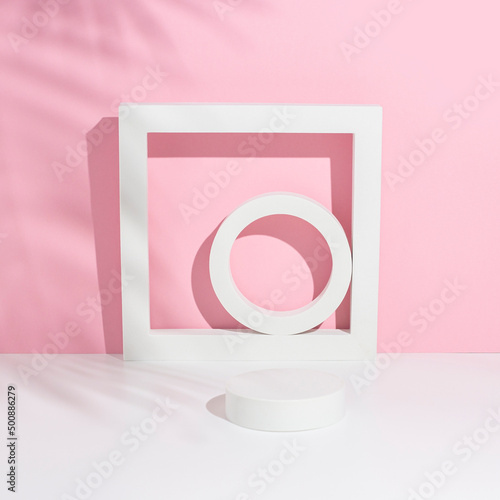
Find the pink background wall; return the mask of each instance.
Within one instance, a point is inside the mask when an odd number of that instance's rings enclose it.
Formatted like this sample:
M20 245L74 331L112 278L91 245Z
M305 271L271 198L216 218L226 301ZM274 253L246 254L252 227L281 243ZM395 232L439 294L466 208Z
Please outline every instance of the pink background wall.
M497 313L500 243L499 230L500 143L498 133L500 81L498 8L492 1L462 2L359 1L345 2L322 0L311 4L281 0L161 1L25 1L0 3L2 30L0 41L0 267L0 351L5 352L43 351L65 329L75 334L57 350L67 352L121 352L120 298L117 292L118 252L117 199L117 108L119 101L182 102L260 102L381 104L384 111L379 350L405 330L411 336L407 351L498 351L500 347L500 318ZM104 306L98 304L99 288Z
M215 295L209 276L209 253L217 228L225 217L245 201L262 194L280 191L297 193L312 198L332 211L344 227L349 241L351 236L352 176L352 134L301 134L279 133L262 135L233 133L221 134L150 134L148 171L150 286L152 328L244 328L227 313ZM233 246L231 265L234 279L240 290L253 302L271 310L290 310L306 305L322 291L331 273L331 254L323 249L328 245L314 228L300 219L275 216L262 219L247 227ZM333 314L320 328L349 328L350 294ZM239 149L249 148L251 143L255 144L250 154L235 156Z

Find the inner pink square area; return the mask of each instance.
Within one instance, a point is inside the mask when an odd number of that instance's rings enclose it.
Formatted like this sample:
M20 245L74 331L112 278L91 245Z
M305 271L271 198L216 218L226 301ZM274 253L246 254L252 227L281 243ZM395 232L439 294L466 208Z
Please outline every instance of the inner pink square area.
M308 196L330 209L341 223L350 241L351 237L352 169L352 134L275 134L267 144L249 142L249 134L148 134L148 215L150 288L150 320L152 329L227 329L246 328L228 314L217 298L211 284L209 272L209 258L212 241L220 224L236 208L253 197L274 192L288 192ZM231 254L231 270L236 284L242 293L255 304L270 310L292 310L305 305L318 296L326 284L331 271L332 262L324 240L317 230L299 218L277 215L260 219L246 228L234 244ZM350 328L350 292L339 307L318 329ZM237 154L245 149L245 156Z

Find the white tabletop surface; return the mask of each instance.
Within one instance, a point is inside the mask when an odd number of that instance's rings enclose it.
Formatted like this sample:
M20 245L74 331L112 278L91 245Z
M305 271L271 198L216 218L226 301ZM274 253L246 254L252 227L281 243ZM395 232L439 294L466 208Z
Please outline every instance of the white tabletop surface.
M1 398L0 405L1 472L7 471L7 386L15 385L17 401L17 494L8 493L6 480L2 480L0 497L33 500L108 499L241 500L258 499L289 500L385 500L400 499L499 500L500 488L500 354L412 354L389 360L379 372L363 362L268 363L204 362L124 362L118 355L57 355L43 368L35 372L24 382L20 375L20 367L30 368L34 355L0 355ZM224 385L229 376L256 369L287 366L319 369L341 376L347 381L347 414L341 422L328 428L296 433L267 433L240 428L227 421L222 412ZM94 464L108 461L110 456L119 464L97 473ZM77 480L89 480L93 488L84 487ZM363 388L357 392L352 381Z

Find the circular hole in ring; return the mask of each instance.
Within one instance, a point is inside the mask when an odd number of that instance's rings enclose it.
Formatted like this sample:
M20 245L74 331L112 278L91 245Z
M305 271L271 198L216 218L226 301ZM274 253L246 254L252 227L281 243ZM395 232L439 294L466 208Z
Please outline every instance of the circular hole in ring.
M232 248L230 263L234 282L242 294L254 304L268 310L285 311L295 310L308 304L322 293L332 272L332 257L325 239L317 229L306 221L297 217L288 215L271 215L257 220L245 228L239 235Z

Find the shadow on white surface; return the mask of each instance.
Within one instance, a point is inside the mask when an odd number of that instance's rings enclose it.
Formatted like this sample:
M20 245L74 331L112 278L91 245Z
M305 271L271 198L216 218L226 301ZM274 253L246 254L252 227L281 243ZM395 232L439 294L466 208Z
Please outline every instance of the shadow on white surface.
M229 421L226 416L225 407L225 393L215 397L209 400L206 405L206 409L213 415L224 420Z

